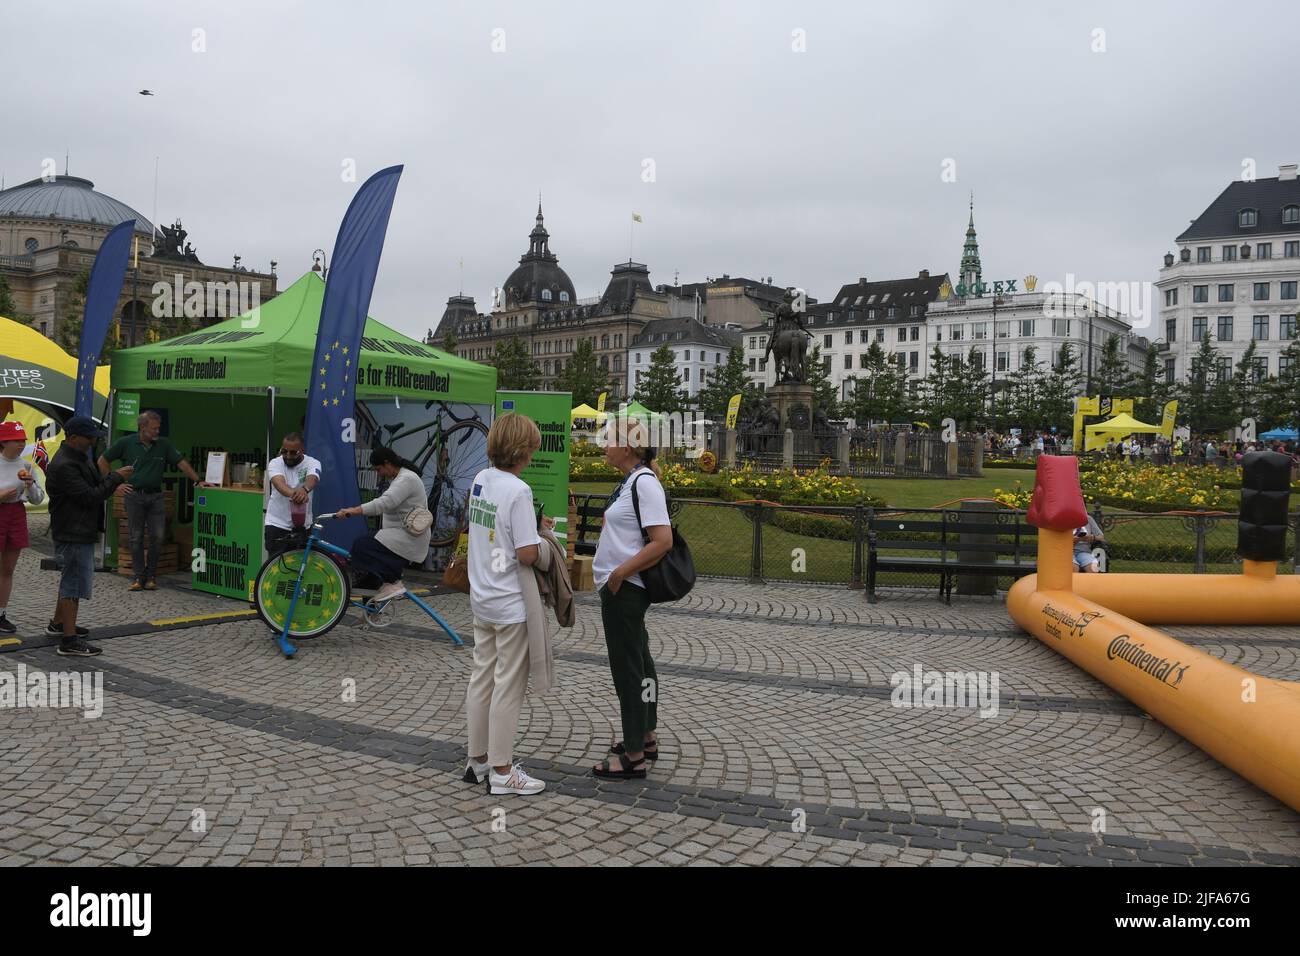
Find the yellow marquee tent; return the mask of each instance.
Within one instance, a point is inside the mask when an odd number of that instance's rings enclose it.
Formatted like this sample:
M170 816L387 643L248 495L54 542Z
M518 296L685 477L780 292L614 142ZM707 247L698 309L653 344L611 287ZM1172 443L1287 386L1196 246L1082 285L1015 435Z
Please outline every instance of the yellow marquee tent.
M1106 421L1086 426L1087 442L1087 448L1095 448L1098 440L1103 440L1107 437L1123 437L1137 433L1164 433L1163 426L1144 423L1124 412Z
M584 403L572 409L571 414L571 421L579 419L602 421L608 417L608 413L600 412Z

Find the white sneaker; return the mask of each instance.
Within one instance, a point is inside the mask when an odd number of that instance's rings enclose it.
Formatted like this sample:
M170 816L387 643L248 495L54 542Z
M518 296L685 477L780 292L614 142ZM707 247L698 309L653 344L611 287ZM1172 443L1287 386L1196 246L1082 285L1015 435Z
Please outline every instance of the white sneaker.
M374 594L371 601L376 604L381 603L407 591L405 587L400 581L383 584L379 590Z
M466 766L465 773L463 777L464 782L468 783L481 784L487 777L490 771L490 764L486 761L480 763L468 758Z
M512 794L527 795L538 793L545 789L545 782L529 776L520 764L514 764L509 775L502 775L492 770L489 776L490 787L489 792L494 795Z

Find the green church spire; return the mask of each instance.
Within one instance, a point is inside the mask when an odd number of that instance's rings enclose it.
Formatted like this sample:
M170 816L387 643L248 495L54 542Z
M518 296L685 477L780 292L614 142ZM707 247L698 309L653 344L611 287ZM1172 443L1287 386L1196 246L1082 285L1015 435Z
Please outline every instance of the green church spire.
M973 192L970 201L970 216L966 232L959 272L962 281L968 289L977 289L982 278L982 270L976 231L973 218Z

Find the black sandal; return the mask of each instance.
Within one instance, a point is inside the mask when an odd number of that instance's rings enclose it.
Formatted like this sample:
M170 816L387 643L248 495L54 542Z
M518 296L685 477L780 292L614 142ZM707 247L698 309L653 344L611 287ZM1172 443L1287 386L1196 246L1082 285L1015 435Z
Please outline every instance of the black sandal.
M609 759L602 761L600 766L593 768L593 773L597 778L606 779L646 779L645 757L635 761L630 761L625 754L619 754L618 759L622 769L614 770Z
M652 743L647 741L643 747L643 752L646 758L652 762L658 760L659 752L656 741ZM611 754L622 755L626 753L624 742L620 741L611 746L609 751Z

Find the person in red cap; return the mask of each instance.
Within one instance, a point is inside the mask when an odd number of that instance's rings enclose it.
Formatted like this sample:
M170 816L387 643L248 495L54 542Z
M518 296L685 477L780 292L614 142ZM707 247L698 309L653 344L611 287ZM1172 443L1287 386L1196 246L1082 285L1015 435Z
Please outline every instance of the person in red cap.
M15 633L16 627L7 619L7 604L12 592L14 572L22 549L29 545L28 527L24 502L39 504L45 499L44 491L36 481L30 464L21 457L27 445L27 436L21 423L16 421L0 422L0 633Z

